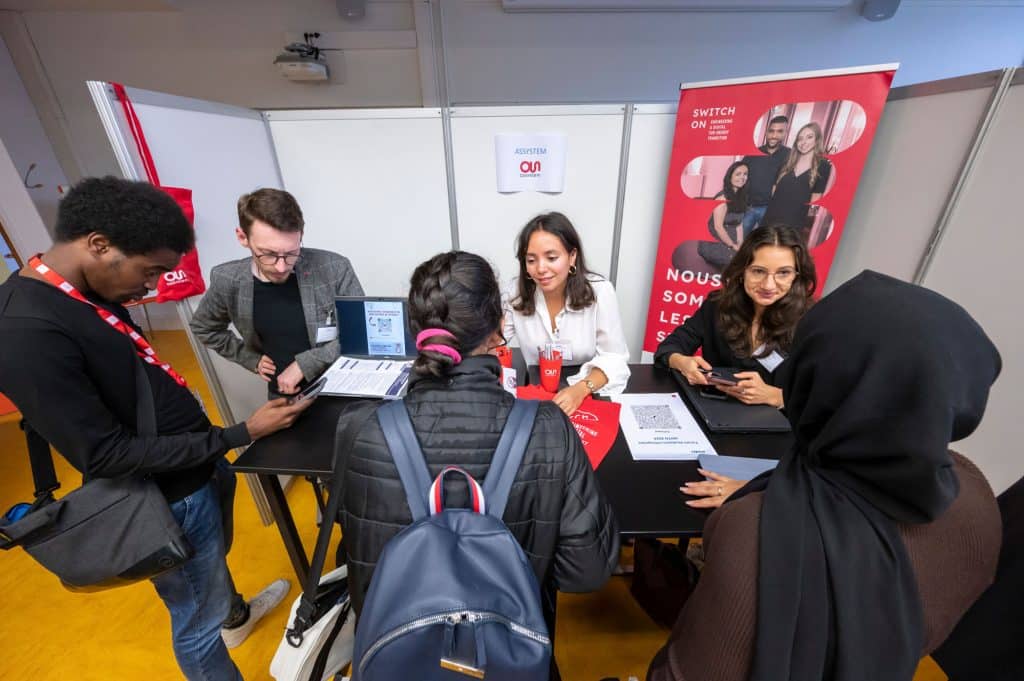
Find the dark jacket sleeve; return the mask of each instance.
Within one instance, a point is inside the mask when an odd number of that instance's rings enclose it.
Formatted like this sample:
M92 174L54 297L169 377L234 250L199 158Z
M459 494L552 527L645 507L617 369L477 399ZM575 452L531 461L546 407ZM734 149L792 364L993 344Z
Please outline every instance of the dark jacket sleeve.
M656 350L654 360L655 364L667 368L670 356L676 352L691 357L705 342L705 331L707 322L705 318L710 312L704 309L709 306L706 301L702 306L695 311L693 315L677 328L659 344Z
M77 469L88 478L167 472L201 465L221 457L229 450L249 443L251 439L244 423L225 429L214 426L203 432L140 438L108 409L87 370L85 360L76 344L59 330L26 329L5 339L4 353L0 353L0 373L5 393L18 407L27 421ZM133 382L128 378L123 389L134 391Z
M563 413L566 450L567 454L566 485L560 522L558 542L553 561L553 576L556 587L562 592L582 592L598 590L606 581L619 561L619 543L618 526L611 507L600 487L579 438L568 419Z

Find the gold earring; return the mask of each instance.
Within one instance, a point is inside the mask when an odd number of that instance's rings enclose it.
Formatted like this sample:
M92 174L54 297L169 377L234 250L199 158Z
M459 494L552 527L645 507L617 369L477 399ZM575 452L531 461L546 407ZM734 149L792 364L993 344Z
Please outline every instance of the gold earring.
M577 269L575 265L571 265L568 271L571 277L577 273Z

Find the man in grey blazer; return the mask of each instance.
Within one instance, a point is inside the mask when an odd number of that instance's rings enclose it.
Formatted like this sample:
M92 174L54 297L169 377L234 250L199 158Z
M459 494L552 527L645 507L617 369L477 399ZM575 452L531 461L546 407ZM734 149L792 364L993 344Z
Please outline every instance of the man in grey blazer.
M304 225L301 209L291 194L282 190L263 188L241 197L238 202L239 226L235 232L240 244L251 252L251 256L219 265L212 269L209 286L190 324L196 339L222 356L256 373L269 383L272 393L293 394L307 381L317 376L339 356L337 329L334 319L334 296L361 296L364 292L348 259L334 252L301 247ZM228 328L233 323L238 335Z

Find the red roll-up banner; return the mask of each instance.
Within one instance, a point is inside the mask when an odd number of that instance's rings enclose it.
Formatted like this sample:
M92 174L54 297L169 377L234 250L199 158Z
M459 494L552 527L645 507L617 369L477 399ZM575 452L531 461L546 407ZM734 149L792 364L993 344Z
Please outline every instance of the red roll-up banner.
M659 342L698 309L708 294L721 286L721 272L744 238L760 225L786 224L803 233L816 266L820 291L832 263L896 68L894 64L682 85L681 89L643 350L654 352Z
M130 130L135 141L149 182L175 199L190 224L194 227L194 209L191 189L161 185L154 161L142 130L141 123L123 85L116 83L112 83L115 94L122 106ZM195 295L202 294L206 288L201 272L197 250L194 248L183 255L176 269L166 273L158 281L157 302L177 301Z

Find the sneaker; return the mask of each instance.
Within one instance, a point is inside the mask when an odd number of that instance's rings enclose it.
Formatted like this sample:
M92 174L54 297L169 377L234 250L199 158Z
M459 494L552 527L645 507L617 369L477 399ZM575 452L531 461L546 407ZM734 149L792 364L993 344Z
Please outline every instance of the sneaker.
M226 628L221 628L221 636L227 648L232 649L240 646L249 635L259 620L278 605L284 598L290 590L290 582L285 579L278 579L271 583L248 602L250 612L247 620L239 626L230 629Z

